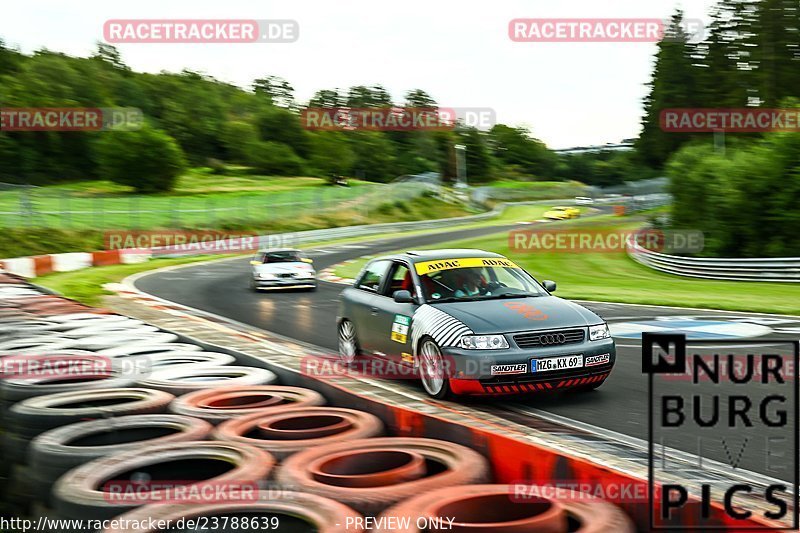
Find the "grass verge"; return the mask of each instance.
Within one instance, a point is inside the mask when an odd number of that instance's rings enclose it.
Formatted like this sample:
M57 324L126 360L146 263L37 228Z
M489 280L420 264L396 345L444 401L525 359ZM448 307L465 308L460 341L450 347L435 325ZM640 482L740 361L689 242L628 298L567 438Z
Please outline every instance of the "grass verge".
M195 257L165 258L154 259L145 263L96 267L70 272L55 273L35 278L34 282L38 285L57 291L64 296L88 305L97 306L101 304L102 296L112 293L102 288L105 283L114 283L122 281L126 277L143 271L176 265L187 264L233 256L223 255L212 255Z

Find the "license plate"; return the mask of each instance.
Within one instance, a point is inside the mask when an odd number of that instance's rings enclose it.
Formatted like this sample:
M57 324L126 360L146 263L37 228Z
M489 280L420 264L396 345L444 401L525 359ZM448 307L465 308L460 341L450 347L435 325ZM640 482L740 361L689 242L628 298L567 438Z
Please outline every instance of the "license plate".
M584 367L584 362L583 355L568 355L570 356L555 357L540 359L533 359L531 362L531 372L539 372L565 370Z

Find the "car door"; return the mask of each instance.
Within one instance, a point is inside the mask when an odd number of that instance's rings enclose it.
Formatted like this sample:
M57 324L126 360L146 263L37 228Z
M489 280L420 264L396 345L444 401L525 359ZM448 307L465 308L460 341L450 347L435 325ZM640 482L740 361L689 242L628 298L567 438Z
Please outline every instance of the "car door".
M409 363L413 362L411 356L412 352L409 333L412 317L418 305L413 303L399 303L394 301L393 296L394 292L400 290L408 290L412 296L416 295L413 277L409 267L405 262L394 260L381 290L383 297L379 300L377 313L373 320L377 334L375 350L383 354L392 361Z
M353 290L348 291L352 308L352 315L359 344L362 351L369 354L378 349L376 345L379 341L380 335L377 329L377 318L381 301L388 299L381 292L388 271L392 264L391 260L378 260L368 264L356 282Z

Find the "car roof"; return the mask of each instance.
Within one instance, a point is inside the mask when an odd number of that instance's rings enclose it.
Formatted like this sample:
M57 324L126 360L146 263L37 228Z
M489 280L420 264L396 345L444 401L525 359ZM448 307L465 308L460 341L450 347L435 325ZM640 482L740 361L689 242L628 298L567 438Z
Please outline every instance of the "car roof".
M470 257L502 258L505 256L492 252L475 249L437 249L435 250L412 250L402 253L384 256L375 259L377 260L396 259L401 259L413 263L426 261Z
M300 252L300 250L299 249L291 248L268 248L266 249L259 249L257 253L265 253L286 252Z

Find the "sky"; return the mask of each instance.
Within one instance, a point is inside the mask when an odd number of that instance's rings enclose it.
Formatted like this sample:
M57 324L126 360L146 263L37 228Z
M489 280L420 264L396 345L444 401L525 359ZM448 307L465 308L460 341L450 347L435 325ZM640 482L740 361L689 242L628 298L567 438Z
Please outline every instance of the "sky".
M0 21L0 38L27 53L43 48L78 56L88 56L103 39L103 23L110 19L291 19L299 22L299 39L292 43L215 44L117 44L123 59L133 70L148 72L194 70L246 88L254 79L272 74L287 79L294 88L297 101L304 103L319 89L382 84L399 104L409 89L424 89L443 107L493 108L500 123L529 128L533 135L554 149L621 141L638 135L642 110L656 50L656 43L515 43L508 37L508 21L518 18L668 18L679 6L688 18L706 20L714 0L603 0L402 0L133 0L118 1L78 0L3 0Z

